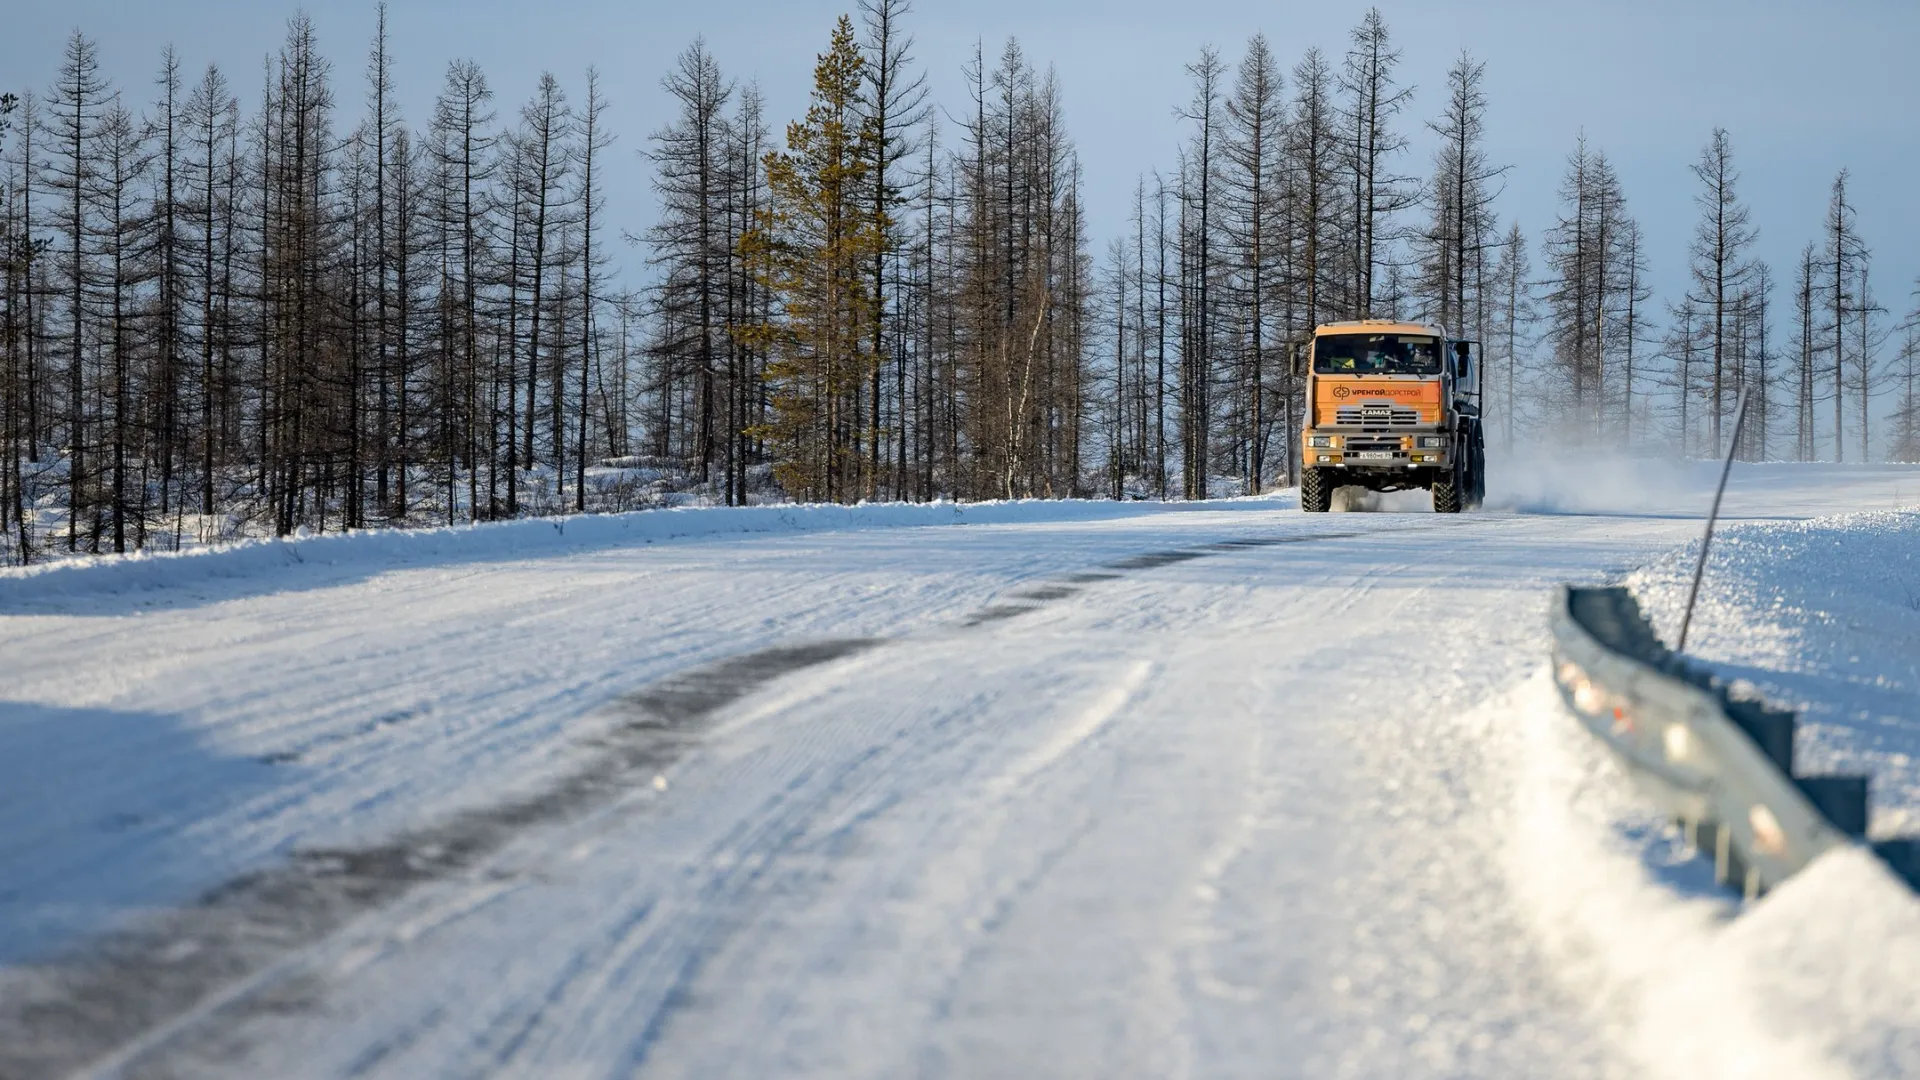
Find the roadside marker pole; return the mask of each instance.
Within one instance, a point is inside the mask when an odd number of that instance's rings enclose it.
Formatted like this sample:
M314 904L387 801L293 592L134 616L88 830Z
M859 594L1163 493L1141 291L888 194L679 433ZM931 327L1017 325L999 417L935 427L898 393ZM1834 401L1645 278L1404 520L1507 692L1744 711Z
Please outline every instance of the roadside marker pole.
M1684 652L1692 618L1719 512L1743 426L1747 410L1750 387L1742 389L1722 472L1709 515L1679 632L1675 653Z

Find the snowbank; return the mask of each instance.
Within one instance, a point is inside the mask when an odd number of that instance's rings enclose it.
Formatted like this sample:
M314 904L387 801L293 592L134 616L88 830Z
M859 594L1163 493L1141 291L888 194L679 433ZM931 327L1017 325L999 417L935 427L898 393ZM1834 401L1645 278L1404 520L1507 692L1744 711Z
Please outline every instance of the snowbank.
M1743 912L1730 894L1712 888L1710 867L1687 851L1675 831L1655 818L1613 760L1567 716L1544 673L1509 703L1514 724L1515 829L1509 851L1509 876L1524 919L1555 960L1566 989L1583 996L1611 1038L1638 1058L1647 1077L1801 1080L1910 1077L1920 1074L1920 904L1874 857L1858 849L1833 852Z
M1725 676L1803 714L1796 750L1801 772L1864 772L1871 775L1875 833L1920 832L1920 512L1882 511L1797 522L1735 525L1716 537L1690 635L1689 652ZM1633 574L1628 581L1657 627L1671 639L1677 628L1698 549L1691 545Z
M1833 852L1759 902L1746 906L1712 885L1710 870L1648 806L1613 760L1568 718L1544 673L1496 710L1510 720L1515 829L1508 862L1515 895L1532 930L1555 955L1568 988L1587 997L1601 1023L1644 1064L1647 1076L1744 1078L1907 1077L1920 1075L1920 901L1862 848ZM1803 771L1858 770L1873 773L1876 834L1920 821L1920 787L1913 774L1920 734L1920 513L1883 512L1803 522L1735 526L1716 541L1689 651L1768 696L1806 711L1799 748ZM1697 548L1674 553L1631 576L1630 582L1664 636L1673 637Z
M1029 500L959 503L802 504L759 507L664 509L411 530L382 530L245 541L217 548L57 561L27 567L0 569L0 612L19 610L44 600L88 593L122 593L251 576L298 566L374 569L428 563L493 561L706 537L886 528L1103 520L1152 514L1232 510L1266 510L1288 505L1289 494L1254 498L1175 503L1086 500Z

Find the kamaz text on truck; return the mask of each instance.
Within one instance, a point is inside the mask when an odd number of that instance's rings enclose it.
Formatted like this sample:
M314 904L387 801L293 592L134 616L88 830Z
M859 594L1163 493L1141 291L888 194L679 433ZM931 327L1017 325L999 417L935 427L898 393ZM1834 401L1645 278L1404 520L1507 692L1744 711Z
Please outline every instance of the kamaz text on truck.
M1307 377L1307 411L1301 437L1300 503L1305 512L1327 512L1336 488L1353 486L1381 492L1422 488L1430 490L1436 512L1455 513L1478 506L1484 497L1485 462L1476 343L1450 339L1444 328L1384 320L1324 323L1295 352L1296 373Z

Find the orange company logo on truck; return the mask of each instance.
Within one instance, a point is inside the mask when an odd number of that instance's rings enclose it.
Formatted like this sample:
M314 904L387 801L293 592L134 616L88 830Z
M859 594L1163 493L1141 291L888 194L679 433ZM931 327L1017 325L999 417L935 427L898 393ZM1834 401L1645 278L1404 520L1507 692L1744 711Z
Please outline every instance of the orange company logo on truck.
M1333 398L1344 400L1357 394L1364 397L1402 398L1415 401L1438 401L1438 384L1416 384L1406 385L1363 383L1358 385L1341 383L1333 385L1330 393Z

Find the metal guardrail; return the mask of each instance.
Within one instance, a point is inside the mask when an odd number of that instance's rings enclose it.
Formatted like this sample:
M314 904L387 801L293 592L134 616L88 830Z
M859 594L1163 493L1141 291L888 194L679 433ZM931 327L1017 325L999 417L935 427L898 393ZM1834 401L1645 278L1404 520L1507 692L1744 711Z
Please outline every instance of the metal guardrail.
M1660 641L1626 588L1562 588L1551 613L1554 678L1565 701L1581 722L1627 765L1631 774L1684 829L1699 851L1712 853L1717 880L1757 898L1831 848L1865 843L1914 890L1920 891L1920 837L1868 842L1868 777L1855 775L1795 776L1793 766L1795 715L1758 702L1734 699L1721 680L1689 664Z

